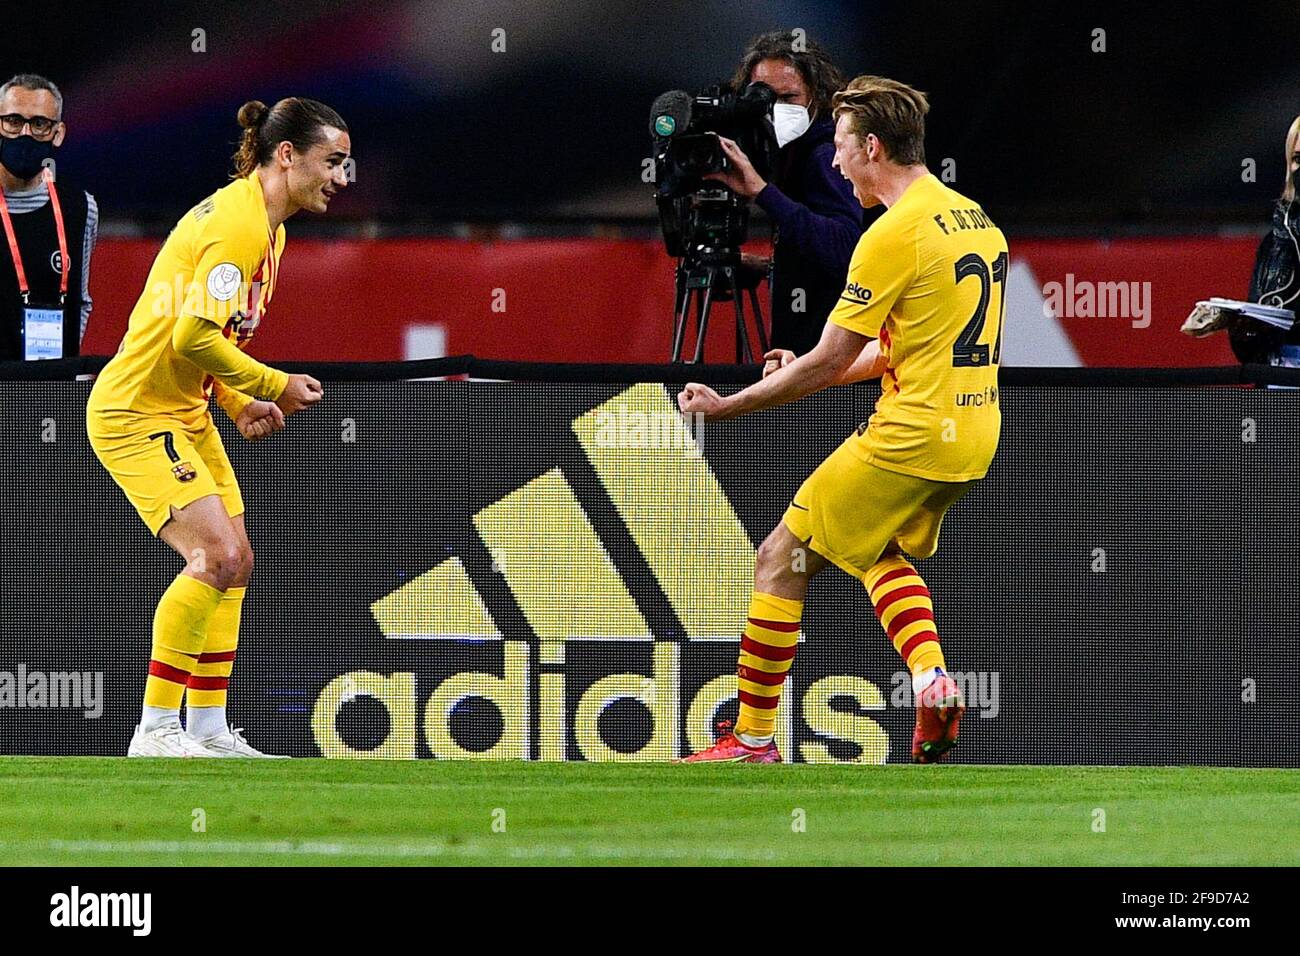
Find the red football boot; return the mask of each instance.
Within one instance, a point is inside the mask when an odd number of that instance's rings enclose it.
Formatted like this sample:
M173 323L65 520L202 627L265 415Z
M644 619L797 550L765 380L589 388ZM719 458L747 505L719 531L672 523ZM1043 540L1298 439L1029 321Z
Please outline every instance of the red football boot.
M946 674L941 674L916 698L916 722L912 745L913 760L917 763L935 763L956 744L959 723L965 709L964 699L956 683Z
M775 742L771 741L760 747L752 747L741 742L730 729L732 725L728 720L718 723L719 735L715 745L678 761L684 763L702 762L763 763L781 763L782 759Z

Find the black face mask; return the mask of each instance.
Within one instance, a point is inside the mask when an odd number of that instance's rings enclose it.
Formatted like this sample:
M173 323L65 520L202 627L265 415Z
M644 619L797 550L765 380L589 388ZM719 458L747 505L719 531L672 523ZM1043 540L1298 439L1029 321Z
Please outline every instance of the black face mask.
M20 180L29 180L41 172L44 161L52 157L55 147L52 140L40 142L28 134L14 138L0 137L0 164Z

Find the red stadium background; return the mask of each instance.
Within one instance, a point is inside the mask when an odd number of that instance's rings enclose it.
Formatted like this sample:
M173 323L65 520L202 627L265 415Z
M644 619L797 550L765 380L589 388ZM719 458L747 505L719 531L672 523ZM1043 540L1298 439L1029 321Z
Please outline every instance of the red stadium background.
M375 361L467 353L494 358L543 361L665 362L670 349L673 264L657 240L552 239L493 241L444 239L296 240L290 236L276 298L253 344L252 353L266 360ZM1257 238L1011 239L1013 263L1007 322L1007 365L1186 367L1232 364L1234 359L1223 334L1196 341L1177 331L1196 300L1210 296L1245 297ZM88 354L113 354L160 243L151 239L104 238L97 246L92 271L94 311L82 350ZM1128 317L1045 317L1041 307L1044 285L1065 282L1071 273L1075 282L1150 282L1150 324L1140 328ZM720 303L711 321L706 360L722 362L734 360L734 326L730 303Z

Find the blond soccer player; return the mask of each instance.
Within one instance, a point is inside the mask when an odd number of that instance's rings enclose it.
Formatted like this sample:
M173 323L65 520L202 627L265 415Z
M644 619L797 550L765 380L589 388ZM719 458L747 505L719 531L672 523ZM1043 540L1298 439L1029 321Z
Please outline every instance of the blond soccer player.
M348 129L335 110L310 99L288 98L269 108L255 100L244 105L237 116L243 129L232 182L195 206L178 222L158 254L118 352L98 376L87 404L87 431L94 452L152 532L174 549L187 563L160 598L152 623L152 645L141 718L128 748L128 756L185 757L262 757L226 719L226 697L237 648L241 609L253 562L239 486L211 416L211 395L248 440L259 440L285 427L285 417L315 405L323 396L321 384L310 376L285 374L243 354L274 295L285 241L284 221L302 209L324 213L333 195L346 186L345 163L351 151ZM179 707L186 698L187 726L182 730Z
M977 204L944 185L924 166L925 94L891 79L862 75L834 98L836 165L864 207L888 207L858 242L842 294L814 351L800 357L772 351L762 381L726 398L704 385L688 384L677 397L681 411L719 420L778 406L829 387L880 377L883 390L873 415L811 474L757 554L754 591L738 663L739 718L734 729L686 761L780 762L773 738L782 687L795 654L808 580L831 562L863 582L889 639L910 669L917 707L912 756L917 762L934 762L954 745L965 705L958 687L947 673L928 589L910 559L934 555L945 513L986 473L997 446L1000 424L997 378L1008 253L1005 237Z

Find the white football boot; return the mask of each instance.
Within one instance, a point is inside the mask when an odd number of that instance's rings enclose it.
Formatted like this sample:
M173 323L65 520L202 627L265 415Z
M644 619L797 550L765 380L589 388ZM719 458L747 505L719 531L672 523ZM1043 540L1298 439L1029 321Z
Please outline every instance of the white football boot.
M146 732L139 725L135 730L128 749L127 757L179 757L186 758L211 756L207 749L200 745L185 733L179 723L162 725Z
M231 728L226 732L202 739L190 738L193 743L205 751L203 756L214 757L289 759L286 755L275 755L263 753L252 747L242 736L242 728Z

